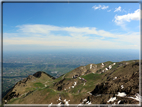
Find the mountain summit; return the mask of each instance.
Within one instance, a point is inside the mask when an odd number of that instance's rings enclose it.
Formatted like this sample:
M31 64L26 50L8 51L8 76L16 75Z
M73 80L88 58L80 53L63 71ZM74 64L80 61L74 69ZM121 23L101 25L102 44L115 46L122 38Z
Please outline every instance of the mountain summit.
M51 104L49 105L56 104L60 105L62 104L66 105L73 104L77 104L81 105L88 104L88 105L93 104L139 104L140 99L139 90L139 61L137 60L130 60L132 61L112 62L110 61L102 63L96 64L89 64L85 66L81 66L67 73L56 79L48 74L42 71L39 71L32 75L30 75L26 78L16 83L6 95L4 96L3 101L6 104Z

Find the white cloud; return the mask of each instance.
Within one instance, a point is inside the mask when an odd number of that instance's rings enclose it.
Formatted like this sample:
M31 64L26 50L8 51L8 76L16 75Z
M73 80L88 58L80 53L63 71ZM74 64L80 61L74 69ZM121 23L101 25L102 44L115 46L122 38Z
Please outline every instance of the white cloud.
M33 33L47 33L45 34L50 33L48 32L53 30L56 31L60 30L60 28L56 26L46 25L34 24L36 25L29 25L15 26L21 29L18 29L23 32L27 32L30 33L28 32Z
M125 25L125 22L129 22L133 20L140 20L140 9L136 9L138 10L134 11L134 13L130 13L123 15L119 15L121 16L116 15L115 18L114 22L118 25L123 26Z
M110 10L106 11L108 12L112 11Z
M91 8L94 8L94 10L100 9L101 7L101 5L97 6L96 5Z
M82 34L91 34L107 37L115 37L115 36L106 31L102 30L96 30L96 28L94 27L91 28L87 27L61 27L50 25L43 25L38 24L34 25L26 25L16 26L20 28L19 31L21 31L25 33L36 33L40 34L38 33L45 34L49 34L50 32L57 31L62 31L70 33L74 33L79 34L77 33Z
M105 10L106 9L110 7L108 6L102 5L96 6L96 5L91 8L94 8L94 10L101 9Z
M105 9L109 8L109 6L105 6L103 5L101 9Z
M8 46L17 45L17 46L22 45L38 45L51 46L49 47L55 46L59 46L69 48L103 48L112 49L119 48L123 49L128 48L133 49L138 48L139 50L140 39L139 32L130 32L126 34L117 34L113 33L103 30L98 30L97 28L93 27L64 27L49 25L35 24L37 25L24 25L16 26L19 28L18 33L4 33L4 37L3 42L4 46ZM67 36L62 34L63 32L67 32ZM125 44L127 41L128 45ZM58 31L58 33L54 33L57 31ZM94 38L96 39L92 39L92 37ZM97 37L97 38L94 37L98 36Z
M116 12L121 11L121 7L120 5L117 9L116 7L114 12Z

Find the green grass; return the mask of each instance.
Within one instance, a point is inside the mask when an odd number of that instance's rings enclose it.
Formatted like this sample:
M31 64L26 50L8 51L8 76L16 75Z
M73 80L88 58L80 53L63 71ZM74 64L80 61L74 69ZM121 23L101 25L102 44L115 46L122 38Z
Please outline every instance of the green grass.
M74 98L75 99L72 99L74 103L79 103L80 101L80 99L84 99L88 94L85 92L86 93L73 94L72 94Z
M12 104L17 100L20 98L15 98L11 99L8 103L8 104Z
M48 96L44 99L49 99L53 97L58 95L59 94L52 89L48 88L47 87L46 92L49 92ZM45 94L46 94L46 93L45 92Z
M83 85L81 84L79 85L78 85L71 89L71 93L78 93L78 90L82 91L81 90L83 89Z
M79 89L81 93L83 89L86 89L83 91L88 92L88 89L89 91L93 90L95 88L96 83L101 79L102 76L102 74L94 74L95 73L87 74L87 75L80 76L88 81L85 83L84 81L83 83L82 82L78 84L78 85L71 89L71 92L72 94L77 94ZM83 85L85 83L85 85ZM86 90L86 91L85 90Z
M62 92L60 93L62 97L67 98L69 97L67 92Z
M73 79L71 78L66 78L66 80L70 80L69 81Z
M90 73L91 74L80 76L83 78L87 80L88 81L90 81L100 79L101 75L102 74L98 74Z
M103 63L107 64L113 64L113 62L109 61Z
M28 91L32 91L36 89L32 87L33 88L28 88L30 87L26 88L26 93Z
M36 87L44 87L44 85L42 83L39 82L32 84Z
M92 73L87 75L82 76L80 76L88 81L85 83L85 86L82 86L82 90L83 88L87 91L88 90L89 91L93 90L98 82L101 82L101 77L102 79L103 74L96 74Z
M45 89L45 88L49 88L49 86L43 88L39 88L36 90L40 90L38 91Z

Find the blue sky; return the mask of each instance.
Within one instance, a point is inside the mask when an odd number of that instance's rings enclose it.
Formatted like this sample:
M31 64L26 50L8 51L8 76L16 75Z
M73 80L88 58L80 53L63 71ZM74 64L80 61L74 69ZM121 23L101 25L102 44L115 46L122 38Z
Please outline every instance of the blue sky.
M59 49L117 49L140 49L140 3L3 3L3 43L4 51L7 50L38 50Z

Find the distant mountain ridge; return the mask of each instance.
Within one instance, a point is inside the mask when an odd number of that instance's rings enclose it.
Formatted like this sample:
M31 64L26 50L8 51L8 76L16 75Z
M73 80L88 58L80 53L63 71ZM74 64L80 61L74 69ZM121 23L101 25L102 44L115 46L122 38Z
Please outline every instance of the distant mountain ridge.
M89 64L85 66L81 66L63 75L56 79L48 74L42 71L39 71L32 75L30 75L26 78L16 83L6 95L3 99L3 102L7 104L56 104L60 105L62 104L66 105L73 104L78 104L82 105L87 104L87 105L94 104L138 104L140 99L139 90L139 60L132 60L130 61L114 62L108 61L103 63L95 64Z

